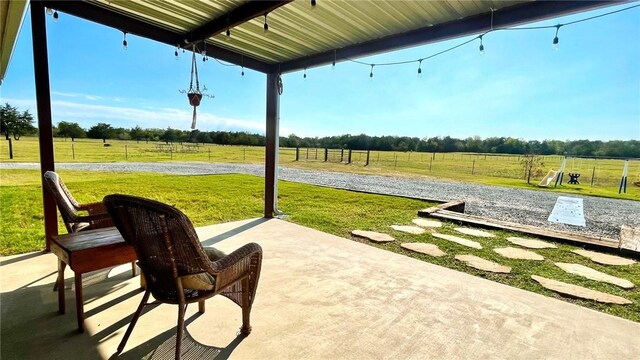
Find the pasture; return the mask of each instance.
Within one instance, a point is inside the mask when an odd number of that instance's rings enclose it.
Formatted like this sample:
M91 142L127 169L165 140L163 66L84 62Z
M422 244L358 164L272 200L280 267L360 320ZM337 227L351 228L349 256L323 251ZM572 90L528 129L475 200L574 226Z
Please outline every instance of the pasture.
M490 154L371 151L367 165L367 151L353 151L348 164L348 150L330 150L325 163L324 158L324 149L299 148L296 161L296 148L280 148L279 157L280 165L328 171L397 176L423 176L475 183L562 192L636 200L640 200L640 188L632 183L640 181L640 159L629 160L627 192L618 194L619 185L624 165L623 159L604 159L568 157L562 186L541 189L536 186L550 169L559 169L563 156L554 155L542 156L540 164L532 169L531 184L527 184L523 155ZM264 163L265 147L249 146L225 146L210 144L169 144L154 142L123 140L108 140L106 147L101 140L87 139L77 139L73 143L70 139L54 138L55 162L156 162L163 161L187 162L192 161L242 163ZM0 141L0 162L39 162L38 140L34 137L24 137L13 143L14 160L9 160L7 141ZM580 173L579 185L567 184L569 173Z

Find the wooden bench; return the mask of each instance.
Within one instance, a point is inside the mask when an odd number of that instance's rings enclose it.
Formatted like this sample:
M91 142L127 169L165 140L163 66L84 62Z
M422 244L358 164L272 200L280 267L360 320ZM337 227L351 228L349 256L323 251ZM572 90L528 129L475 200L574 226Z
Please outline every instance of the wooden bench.
M105 228L53 236L51 243L51 250L58 258L58 275L57 282L59 313L64 314L65 308L64 271L67 265L74 271L76 309L77 313L78 330L84 333L84 314L82 290L82 274L102 269L136 261L136 255L133 247L125 242L118 230L114 227ZM133 273L135 277L136 272L134 264Z

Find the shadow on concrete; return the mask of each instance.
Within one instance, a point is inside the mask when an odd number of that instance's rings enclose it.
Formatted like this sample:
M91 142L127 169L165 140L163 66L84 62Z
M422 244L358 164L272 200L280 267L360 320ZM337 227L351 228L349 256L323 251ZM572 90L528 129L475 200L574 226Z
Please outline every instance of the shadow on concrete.
M266 218L259 218L253 220L233 229L210 238L204 240L200 239L203 246L211 246L226 239L239 234L261 224L271 220Z

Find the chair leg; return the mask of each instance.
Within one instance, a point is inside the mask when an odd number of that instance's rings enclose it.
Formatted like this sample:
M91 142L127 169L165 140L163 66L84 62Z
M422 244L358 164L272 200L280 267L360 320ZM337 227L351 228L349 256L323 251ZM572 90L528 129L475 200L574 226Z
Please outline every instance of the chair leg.
M186 309L186 304L181 304L177 307L179 307L178 314L178 323L176 341L176 348L175 359L178 360L180 359L181 351L181 345L184 332L184 320Z
M133 261L131 262L132 268L132 277L135 277L137 274L137 266L135 261Z
M241 333L247 335L251 333L252 329L250 325L250 317L251 305L249 301L249 277L245 277L242 281L242 309L243 325L242 323Z
M205 300L200 300L198 303L198 308L200 313L205 313Z
M150 291L146 290L136 312L135 312L123 338L120 343L117 349L117 354L121 353L125 346L132 332L134 327L142 312L142 311L148 300L150 295Z

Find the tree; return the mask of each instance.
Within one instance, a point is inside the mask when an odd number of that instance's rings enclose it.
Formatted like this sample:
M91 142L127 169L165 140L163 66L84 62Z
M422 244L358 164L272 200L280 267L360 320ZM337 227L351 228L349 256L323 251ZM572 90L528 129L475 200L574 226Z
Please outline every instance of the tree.
M179 139L179 134L177 130L171 129L169 126L164 132L161 137L161 140L165 141L167 144L172 143Z
M33 121L32 115L26 110L20 114L17 108L12 106L8 103L5 103L0 109L0 131L5 137L5 138L9 143L9 158L13 159L12 136L14 140L19 140L21 136L31 134L36 132L36 128L32 125Z
M75 141L75 138L80 138L85 136L86 134L85 130L76 123L72 123L63 121L58 124L58 128L57 135L66 138L68 137L72 139L72 142Z
M522 156L520 161L524 169L525 173L525 178L527 179L527 183L530 184L530 180L533 172L535 171L537 176L539 172L541 172L544 165L543 161L543 157L536 154L526 154Z
M145 134L144 130L137 125L135 126L137 127L129 129L129 132L131 139L136 140L136 141L138 144L141 139L145 138Z
M99 123L91 127L87 132L87 136L94 139L102 139L105 144L107 139L113 138L114 130L110 124L103 123Z

